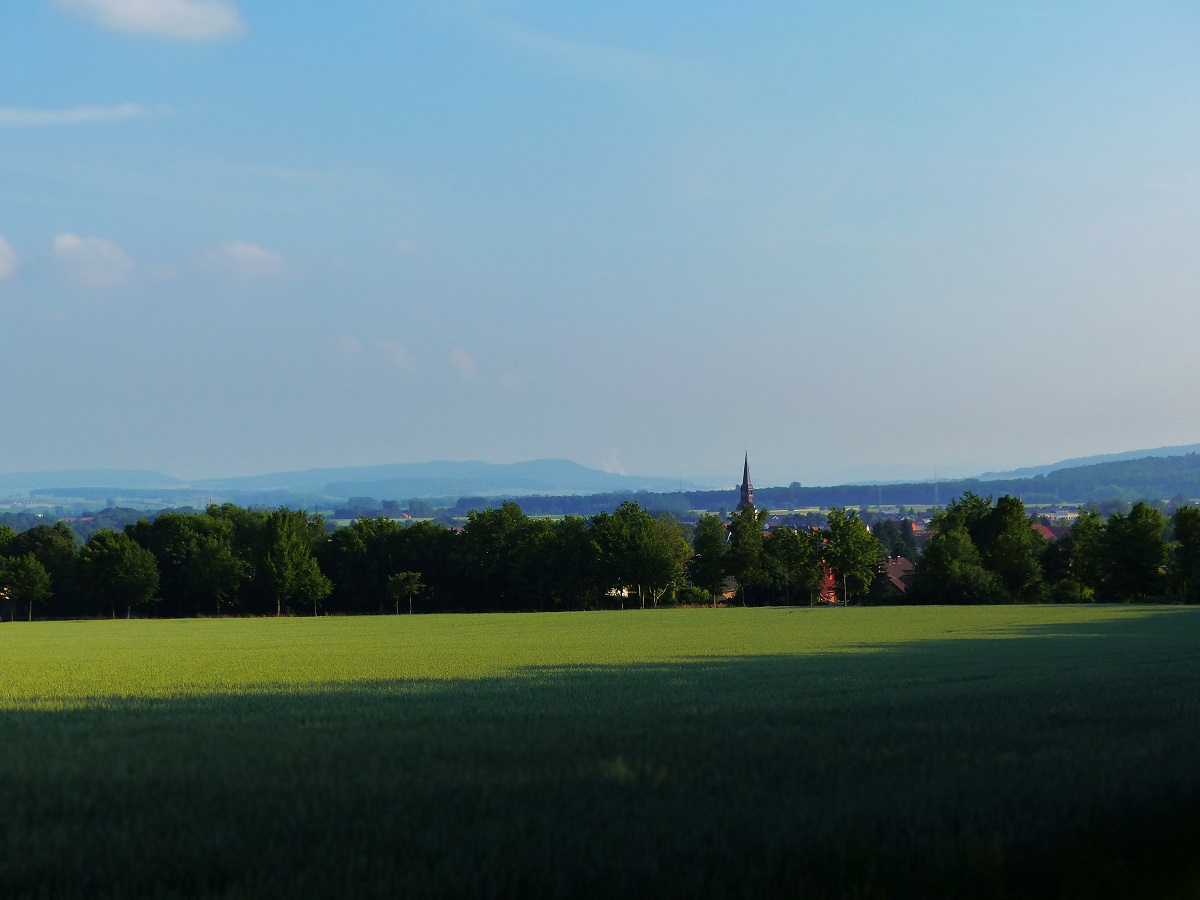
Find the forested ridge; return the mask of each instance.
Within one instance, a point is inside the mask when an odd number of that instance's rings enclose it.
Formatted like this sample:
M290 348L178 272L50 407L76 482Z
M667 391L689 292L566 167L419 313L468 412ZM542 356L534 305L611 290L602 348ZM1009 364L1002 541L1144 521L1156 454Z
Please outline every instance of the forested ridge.
M1200 507L1179 505L1170 517L1145 501L1107 517L1087 509L1060 542L1047 541L1035 530L1022 502L1008 494L997 501L968 492L934 515L926 545L919 552L909 523L883 520L869 529L854 509L831 508L824 528L767 527L767 513L747 507L727 519L709 513L686 527L668 513L652 513L633 501L590 517L532 518L513 502L471 513L461 530L426 521L407 523L387 518L361 518L330 533L319 514L281 508L269 511L215 504L203 512L168 512L115 529L102 527L82 545L67 524L39 525L19 533L0 525L0 617L19 618L138 615L169 616L365 614L387 612L562 610L732 602L747 605L808 603L818 599L856 602L985 603L1196 600L1200 592ZM879 564L891 554L916 561L914 576L907 592L886 591Z

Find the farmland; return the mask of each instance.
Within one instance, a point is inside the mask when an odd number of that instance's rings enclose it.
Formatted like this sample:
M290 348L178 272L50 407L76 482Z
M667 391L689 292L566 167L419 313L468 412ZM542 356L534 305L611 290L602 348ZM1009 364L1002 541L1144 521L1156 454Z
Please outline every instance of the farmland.
M218 895L577 894L945 896L1059 895L1170 896L1200 887L1194 851L1200 830L1200 610L1179 607L1009 607L680 610L589 614L16 623L0 626L0 893L20 895Z

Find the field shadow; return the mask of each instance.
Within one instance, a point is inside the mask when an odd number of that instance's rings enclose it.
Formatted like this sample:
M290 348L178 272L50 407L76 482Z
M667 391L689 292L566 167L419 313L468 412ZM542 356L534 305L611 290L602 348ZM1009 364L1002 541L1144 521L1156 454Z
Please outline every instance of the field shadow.
M1191 619L1152 615L1078 627L1034 626L992 637L862 646L863 652L799 656L705 657L653 664L532 667L501 678L359 682L161 699L98 699L77 709L0 711L0 894L15 896L463 895L848 896L1166 896L1200 884L1192 850L1199 833L1200 631Z

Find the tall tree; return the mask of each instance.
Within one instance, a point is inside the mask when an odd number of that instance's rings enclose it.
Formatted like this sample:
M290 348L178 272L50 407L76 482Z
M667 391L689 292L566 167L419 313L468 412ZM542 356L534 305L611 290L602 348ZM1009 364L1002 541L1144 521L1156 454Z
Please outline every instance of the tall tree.
M27 614L27 620L32 622L34 605L46 602L51 595L51 579L45 568L32 552L16 557L0 557L0 594L17 608L25 607Z
M78 578L79 574L80 550L77 535L62 521L52 526L39 525L18 534L9 541L6 553L11 556L21 556L32 552L50 576L52 593L50 601L52 615L83 614L85 609L81 602Z
M337 529L325 543L321 558L322 568L336 586L335 599L340 609L361 612L380 610L389 597L388 578L395 572L412 569L405 561L403 552L404 526L394 520L379 517L375 518L359 518L347 527Z
M709 593L715 606L729 572L729 549L727 529L716 514L705 514L698 519L693 540L693 553L690 564L690 577L693 584Z
M413 596L423 590L425 586L421 580L420 574L416 572L405 571L392 574L387 579L387 592L393 598L396 613L399 614L399 597L407 596L410 616L413 612Z
M548 575L546 585L551 603L558 608L593 608L598 604L600 581L600 550L591 526L584 517L568 515L553 523L547 550Z
M1034 530L1023 503L1017 498L1005 494L977 525L976 543L984 566L998 576L1012 602L1041 602L1047 597L1041 562L1044 540Z
M688 562L693 551L678 523L668 514L654 516L640 551L641 557L642 578L651 595L653 607L657 607L665 595L676 588L684 579Z
M1069 544L1071 576L1079 585L1079 600L1093 600L1101 589L1106 569L1106 522L1096 509L1082 509L1068 536Z
M637 591L640 603L644 609L644 573L642 567L641 546L648 537L653 519L647 511L634 501L623 501L613 513L601 512L591 519L600 553L600 570L605 591L615 591L621 596L631 588Z
M262 572L269 590L275 601L275 615L280 616L284 608L293 605L311 605L315 617L318 613L318 605L332 590L331 582L320 570L314 551L317 543L317 535L324 535L323 521L319 515L310 516L302 511L281 508L267 515L263 535Z
M1172 526L1176 543L1172 571L1174 586L1179 596L1191 603L1200 602L1200 507L1188 506L1179 506L1173 515Z
M234 546L234 523L228 518L190 513L167 512L159 515L151 522L141 520L124 528L127 534L155 555L160 571L159 593L167 615L183 616L220 614L222 606L231 604L248 573L248 564L237 556Z
M824 541L820 534L808 529L799 530L787 527L779 527L770 532L765 539L763 547L765 556L782 590L784 603L791 604L794 592L803 595L810 601L814 592L818 589L823 573L821 562Z
M882 547L859 517L856 511L832 506L827 516L828 528L824 548L824 558L842 589L844 600L848 602L851 596L862 596L867 592L874 578L876 565L885 555Z
M81 553L82 572L87 594L92 599L94 607L100 614L108 613L115 618L117 609L124 609L128 618L134 609L153 602L159 585L159 574L157 562L153 554L124 533L108 529L103 529L94 533Z
M730 516L729 532L730 536L729 570L738 583L738 595L745 606L752 595L757 601L759 591L769 586L772 580L768 561L763 554L764 530L768 516L767 510L758 510L752 506L745 506Z
M456 546L456 557L463 568L463 579L468 587L469 598L476 607L488 610L538 609L543 595L539 588L545 576L545 553L551 526L544 520L535 520L528 517L516 503L507 500L500 507L471 512Z
M966 528L935 516L935 527L916 566L911 594L917 602L939 604L970 604L1002 602L1007 599L1003 585L995 574L984 567L979 553Z
M1104 600L1121 602L1162 597L1166 586L1164 568L1166 560L1165 519L1161 511L1140 500L1133 506L1128 514L1115 513L1109 519L1105 529L1104 553L1107 571L1104 586Z

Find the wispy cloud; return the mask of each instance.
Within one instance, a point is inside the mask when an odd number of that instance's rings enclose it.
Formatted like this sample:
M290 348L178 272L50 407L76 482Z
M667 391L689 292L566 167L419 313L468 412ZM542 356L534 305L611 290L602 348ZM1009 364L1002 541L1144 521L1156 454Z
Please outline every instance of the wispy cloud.
M284 262L281 254L256 244L242 240L234 240L219 244L212 250L210 257L217 266L228 274L242 278L262 278L277 277L284 274Z
M124 33L184 41L203 42L232 39L241 36L245 31L245 26L237 6L228 0L57 0L59 6L106 28Z
M477 375L477 369L475 361L472 355L465 349L458 346L450 347L449 355L449 360L452 365L458 372L461 377L465 379L474 379Z
M377 349L389 363L405 371L412 371L415 367L415 361L405 345L400 341L392 339L379 339L374 342Z
M127 103L111 106L90 106L60 109L0 108L0 127L11 128L26 128L64 126L91 124L106 124L144 118L165 112L148 108L139 104Z
M53 238L52 249L55 258L64 274L75 283L90 287L110 287L123 281L133 270L133 262L123 249L108 239L97 237L82 237L72 233L62 233Z
M532 29L478 16L464 15L463 19L502 43L558 63L578 75L610 81L660 81L675 80L692 76L697 70L695 64L677 58L630 50L623 48L575 41Z
M2 236L0 236L0 279L6 279L11 277L15 274L18 264L18 258L15 250L7 240Z

